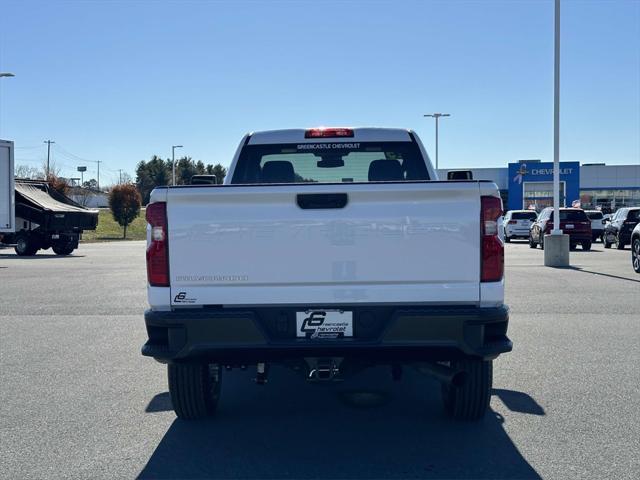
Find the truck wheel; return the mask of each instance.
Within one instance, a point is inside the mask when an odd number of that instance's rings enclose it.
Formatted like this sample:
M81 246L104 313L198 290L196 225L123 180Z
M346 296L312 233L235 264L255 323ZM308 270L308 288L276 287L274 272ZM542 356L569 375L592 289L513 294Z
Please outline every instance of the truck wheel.
M640 273L640 238L635 238L632 243L632 263L634 270L636 273Z
M211 415L216 409L220 394L221 376L221 370L217 364L185 363L174 363L168 365L168 380L170 396L175 413L179 418L187 420L200 419Z
M57 255L67 255L71 254L74 250L74 248L66 245L62 246L58 245L54 245L53 244L52 249Z
M492 388L492 361L486 361L480 358L467 357L450 362L451 367L457 370L467 371L467 380L463 386L459 387L443 384L442 393L445 410L448 415L457 420L479 420L484 416L489 405Z
M35 255L38 249L38 245L35 239L28 235L21 234L17 236L15 250L16 254L20 256L31 256Z
M588 251L591 250L592 242L588 241L581 242L582 248L584 251Z

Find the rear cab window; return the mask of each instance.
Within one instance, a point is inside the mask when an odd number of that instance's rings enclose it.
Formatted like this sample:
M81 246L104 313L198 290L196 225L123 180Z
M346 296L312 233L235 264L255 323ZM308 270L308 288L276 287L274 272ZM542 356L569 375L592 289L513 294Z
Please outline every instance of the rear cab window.
M513 212L511 215L511 219L516 220L529 220L534 221L538 218L536 213L532 211L533 212Z
M560 209L560 222L567 221L572 221L576 222L583 221L587 221L589 220L586 214L583 210L564 210ZM551 220L553 220L553 211L551 211Z
M313 143L267 144L247 145L243 148L237 163L231 184L308 183L345 183L387 181L411 181L430 180L425 162L416 143L407 141L387 142L343 142L328 141Z
M632 210L629 210L626 220L629 221L636 221L636 222L640 220L640 209L636 209Z

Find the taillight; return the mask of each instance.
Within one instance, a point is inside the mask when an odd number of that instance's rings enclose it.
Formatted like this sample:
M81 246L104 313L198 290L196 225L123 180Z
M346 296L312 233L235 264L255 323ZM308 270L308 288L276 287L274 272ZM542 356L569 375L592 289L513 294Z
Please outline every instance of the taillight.
M166 208L166 202L157 202L148 205L146 209L146 219L151 228L151 239L146 252L146 257L148 281L151 286L169 286L168 238Z
M305 132L305 138L317 138L340 137L353 137L354 133L352 129L348 128L316 128L312 129L307 129Z
M499 281L502 279L504 270L504 246L498 235L498 220L502 212L502 202L500 198L489 196L481 196L481 244L482 248L481 267L481 282L488 282Z

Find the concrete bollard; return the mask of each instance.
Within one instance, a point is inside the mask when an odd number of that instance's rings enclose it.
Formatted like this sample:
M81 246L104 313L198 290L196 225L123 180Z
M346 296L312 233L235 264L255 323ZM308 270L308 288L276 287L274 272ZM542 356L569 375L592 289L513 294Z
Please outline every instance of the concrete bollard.
M569 258L570 246L570 240L569 235L564 234L560 235L554 235L548 234L544 236L544 265L552 267L568 267L570 264Z

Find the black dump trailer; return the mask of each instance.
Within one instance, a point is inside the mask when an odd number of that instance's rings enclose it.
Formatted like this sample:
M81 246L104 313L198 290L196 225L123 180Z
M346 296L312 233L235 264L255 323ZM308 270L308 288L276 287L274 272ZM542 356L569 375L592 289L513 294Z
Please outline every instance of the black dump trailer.
M15 233L4 234L2 241L7 244L14 244L17 255L34 255L40 249L52 248L57 255L67 255L77 248L81 233L85 230L95 230L98 222L98 210L88 209L78 204L57 191L44 181L15 179Z

